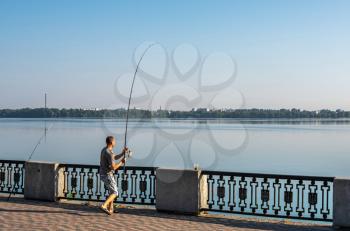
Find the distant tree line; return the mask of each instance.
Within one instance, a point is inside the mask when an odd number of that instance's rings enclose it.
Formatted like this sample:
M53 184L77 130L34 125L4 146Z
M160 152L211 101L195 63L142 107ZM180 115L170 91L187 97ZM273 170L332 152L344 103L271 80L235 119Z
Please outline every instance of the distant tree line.
M24 108L20 109L0 109L0 118L126 118L126 109L121 109L109 110L105 109L99 110L74 109L68 109L46 108L48 109L42 108ZM151 118L151 112L146 110L130 109L129 117L138 118L147 117Z
M179 111L171 111L168 116L168 118L253 118L260 119L267 118L265 119L272 118L350 118L350 111L337 110L335 111L329 110L311 111L295 109L281 109L277 110L267 109L256 109L252 109L220 110L213 110Z
M189 111L179 111L161 110L153 111L138 109L130 109L129 118L257 118L255 119L264 118L309 118L350 118L350 111L338 110L327 110L311 111L296 109L281 109L277 110L267 109L243 109L209 110L204 108L202 109L193 109ZM0 109L0 118L126 118L126 109L121 108L119 109L109 110L105 109L99 110L73 109L39 108L25 108L21 109Z

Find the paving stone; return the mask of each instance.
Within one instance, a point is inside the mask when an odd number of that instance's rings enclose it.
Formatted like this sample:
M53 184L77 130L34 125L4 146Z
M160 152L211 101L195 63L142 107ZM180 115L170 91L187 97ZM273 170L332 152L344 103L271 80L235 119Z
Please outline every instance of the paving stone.
M259 219L233 216L213 215L189 216L166 213L158 213L154 208L144 207L126 207L118 209L119 213L109 216L99 211L97 204L84 204L61 202L45 202L26 200L16 197L7 202L5 196L0 196L0 230L103 230L127 230L131 231L148 230L218 230L250 230L254 231L261 230L301 230L332 230L331 224L320 224L305 222L297 222L283 221L260 218Z

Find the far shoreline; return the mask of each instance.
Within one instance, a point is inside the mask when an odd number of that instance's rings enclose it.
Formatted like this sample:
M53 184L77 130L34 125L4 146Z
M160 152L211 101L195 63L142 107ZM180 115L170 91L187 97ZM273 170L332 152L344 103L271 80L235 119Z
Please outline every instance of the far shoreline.
M340 109L334 110L324 109L311 111L299 109L259 109L255 108L249 109L221 109L193 108L189 111L169 110L154 110L138 109L134 108L129 111L123 108L113 109L74 109L42 108L24 108L20 109L0 109L0 118L22 118L51 119L55 118L66 119L112 119L125 119L128 113L129 119L143 120L148 119L187 120L270 120L323 120L327 119L332 120L342 120L350 118L350 111L345 111Z

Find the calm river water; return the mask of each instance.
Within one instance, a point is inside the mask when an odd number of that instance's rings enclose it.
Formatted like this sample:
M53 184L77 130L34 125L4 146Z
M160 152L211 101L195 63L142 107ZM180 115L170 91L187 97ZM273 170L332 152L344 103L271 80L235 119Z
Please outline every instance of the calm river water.
M350 119L328 120L212 120L160 120L134 120L129 124L128 145L133 151L133 158L128 161L127 165L190 168L197 164L203 169L244 172L334 176L350 176ZM125 124L124 120L100 119L0 119L0 159L26 160L42 136L43 137L31 159L36 160L55 161L63 163L98 164L100 151L104 145L104 140L107 135L115 135L118 141L118 146L114 149L117 153L124 144L124 130Z

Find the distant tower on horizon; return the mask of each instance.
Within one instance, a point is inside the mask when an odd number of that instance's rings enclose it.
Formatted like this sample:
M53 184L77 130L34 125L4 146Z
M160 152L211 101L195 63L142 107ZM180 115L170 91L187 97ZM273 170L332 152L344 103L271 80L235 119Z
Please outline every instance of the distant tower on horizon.
M47 93L45 93L45 111L47 108Z
M45 93L45 104L44 117L47 118L48 114L47 113L47 93ZM46 119L45 120L45 125L44 130L45 142L46 144L46 138L48 129L46 125Z

